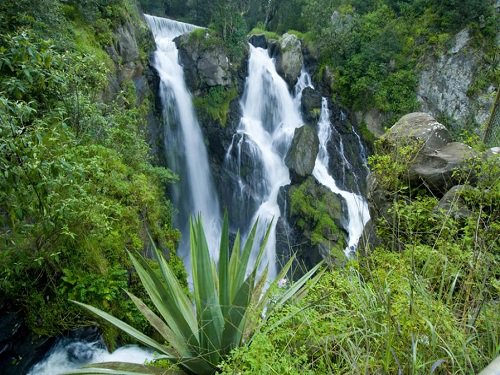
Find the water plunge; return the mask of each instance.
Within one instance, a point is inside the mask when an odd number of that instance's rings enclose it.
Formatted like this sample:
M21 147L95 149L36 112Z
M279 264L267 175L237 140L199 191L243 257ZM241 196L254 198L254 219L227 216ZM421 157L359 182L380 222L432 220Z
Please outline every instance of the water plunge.
M142 364L147 360L153 359L153 353L135 345L124 346L111 353L106 350L102 340L94 341L90 342L76 339L67 339L63 338L58 341L42 360L38 363L29 371L28 375L59 375L77 369L87 364L105 362L125 362Z

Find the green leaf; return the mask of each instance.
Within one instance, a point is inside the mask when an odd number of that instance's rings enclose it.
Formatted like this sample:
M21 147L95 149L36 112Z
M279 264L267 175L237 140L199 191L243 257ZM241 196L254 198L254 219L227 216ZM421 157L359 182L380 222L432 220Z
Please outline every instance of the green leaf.
M132 337L142 343L156 350L160 353L173 357L174 357L168 348L161 344L129 325L107 313L103 311L92 306L81 303L76 301L71 301L90 311L96 315L104 319Z

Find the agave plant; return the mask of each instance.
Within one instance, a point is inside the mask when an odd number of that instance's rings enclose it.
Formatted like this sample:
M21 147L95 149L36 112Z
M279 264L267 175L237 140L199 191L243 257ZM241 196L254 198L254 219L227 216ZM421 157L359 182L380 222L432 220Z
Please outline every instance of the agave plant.
M268 276L267 265L262 273L258 272L270 230L270 224L260 245L255 264L249 266L250 255L254 244L257 222L253 227L241 250L239 231L230 252L228 221L225 215L221 236L218 268L210 257L201 219L192 220L190 224L190 249L193 284L193 302L177 280L161 252L154 246L154 252L161 270L161 277L152 269L143 257L129 254L140 279L159 315L154 312L142 301L131 293L127 293L142 314L163 338L165 342L158 342L109 314L94 307L74 301L115 326L158 353L157 359L169 359L189 373L201 375L215 373L218 365L223 357L229 354L232 349L251 339L251 335L262 321L263 311L267 317L272 310L281 306L300 291L305 291L304 285L318 269L320 265L313 268L298 281L280 294L273 296L274 287L286 274L292 264L293 258L288 262L274 281L265 289ZM164 370L150 366L125 363L100 363L89 365L85 368L71 372L81 374L165 374Z

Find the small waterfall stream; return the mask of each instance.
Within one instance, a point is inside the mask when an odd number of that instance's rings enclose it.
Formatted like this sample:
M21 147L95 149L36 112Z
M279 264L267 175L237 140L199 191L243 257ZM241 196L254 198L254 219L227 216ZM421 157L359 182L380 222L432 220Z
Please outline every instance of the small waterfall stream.
M320 142L320 149L318 154L313 172L314 177L322 184L330 189L333 193L341 195L346 201L348 212L348 245L345 250L345 254L349 255L354 252L361 236L365 225L370 218L367 201L362 196L339 189L335 181L328 172L329 155L327 149L327 144L332 135L332 125L330 121L330 116L326 98L323 98L320 119L318 123L318 134Z
M280 187L286 185L290 182L289 171L285 164L284 159L293 137L295 129L303 124L296 104L290 94L286 83L277 72L273 60L269 55L267 50L250 46L249 70L244 93L241 103L242 109L242 116L238 130L239 137L235 137L226 157L228 167L236 168L239 175L239 193L234 197L236 201L245 199L245 191L252 191L252 197L256 204L256 209L248 214L245 227L249 228L259 218L258 238L262 238L269 222L273 221L263 263L269 265L269 278L273 279L277 273L276 256L276 238L275 229L277 220L280 215L280 209L277 201ZM241 176L241 147L247 147L253 165L262 166L261 173ZM236 156L237 160L231 160L233 147L237 148Z
M182 34L194 30L196 26L153 16L145 15L147 21L153 33L157 47L154 56L154 66L160 77L160 94L163 107L163 118L165 126L165 149L167 153L168 166L180 176L180 182L173 186L173 204L179 211L177 224L183 234L183 238L178 253L184 261L189 272L189 216L201 214L204 224L207 238L212 258L218 260L218 245L221 222L220 209L208 162L208 157L201 130L193 108L192 99L185 82L183 69L178 60L178 51L173 39Z

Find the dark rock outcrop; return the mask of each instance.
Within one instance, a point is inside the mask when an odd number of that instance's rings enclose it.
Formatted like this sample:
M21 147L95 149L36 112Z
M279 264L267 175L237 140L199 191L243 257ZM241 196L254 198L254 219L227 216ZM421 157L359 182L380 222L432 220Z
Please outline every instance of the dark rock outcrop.
M364 195L366 194L366 188L368 169L366 165L366 160L368 156L366 147L355 132L355 128L347 111L328 101L328 106L330 110L330 120L332 128L332 134L327 144L327 148L329 155L329 172L336 182L338 187L342 189Z
M207 30L205 35L195 37L191 34L185 34L176 38L175 42L179 51L179 59L184 69L185 79L188 86L191 92L196 95L211 87L218 86L222 86L226 87L232 85L232 75L231 68L228 56L222 45L210 43L210 36Z
M292 255L296 255L296 266L292 276L297 278L324 258L331 264L342 264L345 260L344 249L346 244L347 236L346 225L347 219L344 199L318 183L313 177L309 177L300 184L291 185L281 188L278 200L283 213L278 221L276 230L277 246L277 253L279 262L284 264Z
M0 309L0 373L7 375L27 374L32 366L42 359L53 343L56 339L49 337L36 335L27 327L21 314L4 307Z
M268 43L265 35L263 34L258 34L250 36L249 40L248 40L250 44L252 44L254 47L266 49L268 48Z
M295 129L293 140L285 159L285 162L290 171L292 182L300 182L312 174L319 149L319 141L317 133L315 129L307 125L302 126L302 127Z
M321 93L317 91L310 87L306 87L302 92L301 105L301 109L305 122L310 125L316 125L320 117L321 111L321 105L322 97Z

